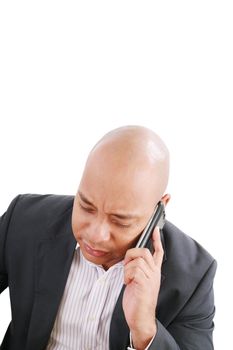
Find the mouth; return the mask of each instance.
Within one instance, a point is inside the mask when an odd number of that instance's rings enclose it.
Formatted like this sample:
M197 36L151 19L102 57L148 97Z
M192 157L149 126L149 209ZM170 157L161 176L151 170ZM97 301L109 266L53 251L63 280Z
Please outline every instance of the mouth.
M96 250L92 248L88 245L85 242L84 244L84 248L87 254L88 254L95 257L102 257L108 254L107 253L106 251Z

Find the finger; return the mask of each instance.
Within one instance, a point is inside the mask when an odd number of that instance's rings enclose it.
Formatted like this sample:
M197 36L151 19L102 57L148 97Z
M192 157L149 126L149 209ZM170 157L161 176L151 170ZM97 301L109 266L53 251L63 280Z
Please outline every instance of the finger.
M124 274L124 284L126 284L126 285L132 282L142 285L147 285L148 281L148 279L145 274L144 271L140 270L142 269L138 267L135 267L131 268L125 269Z
M135 259L140 258L144 259L151 269L154 270L154 260L150 251L148 248L132 248L127 251L124 260L124 265L128 264L130 261Z
M151 278L153 272L150 267L147 263L143 258L139 257L139 258L134 259L129 262L125 265L124 271L126 272L127 271L130 269L139 269L144 273L147 278Z
M153 240L154 252L153 256L154 262L157 267L161 268L162 263L163 259L164 252L163 249L160 235L160 231L158 227L156 227L153 233L153 237L152 235Z

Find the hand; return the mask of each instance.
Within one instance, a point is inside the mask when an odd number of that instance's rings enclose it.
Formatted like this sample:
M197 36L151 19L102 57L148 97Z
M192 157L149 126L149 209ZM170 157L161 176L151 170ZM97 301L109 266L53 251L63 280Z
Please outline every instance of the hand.
M163 250L160 238L159 228L156 228L153 233L152 239L153 239L154 252L153 257L148 248L133 248L128 250L125 256L124 263L124 282L126 286L123 297L123 308L126 320L131 332L134 346L138 350L145 349L153 337L156 333L156 328L155 313L160 286L161 276L161 268L163 257Z

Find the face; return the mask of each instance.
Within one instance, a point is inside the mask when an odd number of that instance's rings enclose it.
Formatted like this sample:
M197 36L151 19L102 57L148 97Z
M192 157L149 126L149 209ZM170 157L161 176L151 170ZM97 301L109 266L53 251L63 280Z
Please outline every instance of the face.
M143 173L122 171L118 167L118 172L110 163L108 166L97 159L86 165L81 182L74 201L72 216L72 226L73 232L83 254L86 259L107 269L124 258L126 251L135 245L140 235L151 216L155 206L159 199L156 200L150 191L146 191L145 185L149 180L148 178L149 174Z

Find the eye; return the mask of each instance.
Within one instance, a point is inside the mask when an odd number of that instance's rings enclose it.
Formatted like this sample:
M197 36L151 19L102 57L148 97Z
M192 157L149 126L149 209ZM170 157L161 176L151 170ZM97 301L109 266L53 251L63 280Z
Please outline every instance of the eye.
M117 222L113 222L115 223L113 224L117 226L125 229L130 227L132 225L128 224L122 224Z
M95 210L89 207L87 207L83 206L79 201L79 207L83 210L89 213L94 213Z

